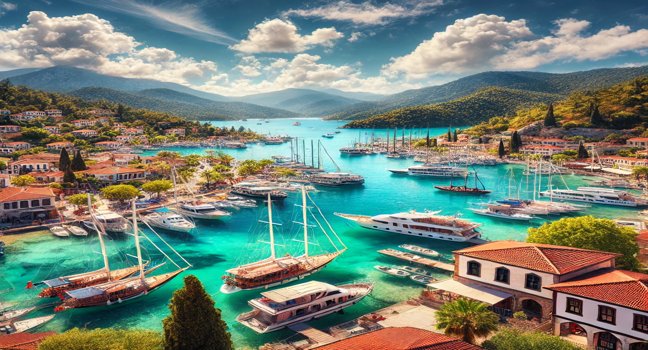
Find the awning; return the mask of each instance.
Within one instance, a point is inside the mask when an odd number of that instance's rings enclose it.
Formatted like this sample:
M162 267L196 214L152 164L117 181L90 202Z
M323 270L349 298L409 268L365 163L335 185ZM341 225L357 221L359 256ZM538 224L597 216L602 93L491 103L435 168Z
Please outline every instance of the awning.
M428 287L436 289L442 290L461 295L467 298L476 300L492 305L513 296L512 295L504 292L477 285L470 285L459 282L453 279L448 279L443 281L428 284Z

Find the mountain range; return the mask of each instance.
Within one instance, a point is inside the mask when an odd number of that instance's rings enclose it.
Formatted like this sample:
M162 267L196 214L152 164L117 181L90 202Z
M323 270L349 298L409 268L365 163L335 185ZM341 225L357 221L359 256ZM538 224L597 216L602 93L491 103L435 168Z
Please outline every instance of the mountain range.
M580 90L593 90L607 87L643 75L648 75L648 66L624 68L611 68L569 73L515 72L487 72L471 75L445 84L406 91L387 96L365 92L348 92L332 89L300 89L294 88L239 97L230 97L196 90L178 84L147 79L126 78L104 75L88 70L72 67L59 66L39 69L23 69L0 72L0 79L9 79L14 85L22 85L41 90L71 94L89 100L104 99L137 107L172 113L191 119L227 119L291 117L302 116L349 120L366 119L409 107L424 106L421 110L430 110L428 106L453 101L452 106L473 106L476 100L484 104L484 98L492 97L502 100L501 91L516 90L515 96L510 99L517 105L523 103L518 98L525 91L531 93L529 101L553 99ZM493 87L503 88L497 93L484 94L482 90ZM467 120L455 120L453 125L466 124ZM510 108L502 109L500 105L492 110L509 112ZM481 114L470 120L481 119ZM491 101L496 106L500 101Z

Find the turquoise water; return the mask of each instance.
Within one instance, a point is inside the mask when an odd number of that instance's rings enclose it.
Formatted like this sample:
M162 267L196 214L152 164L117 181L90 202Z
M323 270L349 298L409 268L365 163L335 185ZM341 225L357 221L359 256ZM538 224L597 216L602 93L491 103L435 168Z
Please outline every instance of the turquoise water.
M323 188L312 196L348 247L348 251L322 271L308 278L333 283L367 280L376 282L373 294L344 313L330 315L311 324L323 328L349 320L371 311L416 295L421 291L421 287L409 281L381 274L372 268L377 264L398 265L399 261L377 254L377 250L409 243L433 248L449 259L452 251L466 245L391 234L358 228L331 214L341 212L373 215L411 210L438 209L449 215L462 214L464 218L482 223L481 229L485 237L492 240L503 239L524 240L529 224L504 221L476 216L465 209L481 201L499 199L507 196L510 170L520 178L523 167L507 165L478 168L480 179L495 193L481 198L457 195L436 191L432 185L449 183L449 181L391 175L386 169L406 167L414 163L411 159L393 160L380 155L353 157L340 156L338 149L352 144L355 139L369 137L371 131L343 130L332 139L320 138L321 134L335 130L342 123L302 118L302 126L291 126L295 120L285 119L257 125L258 121L213 123L219 126L245 126L259 132L304 137L310 149L310 139L321 140L341 169L364 175L366 182L363 188ZM241 292L229 295L220 294L221 277L226 269L268 255L268 246L258 242L253 226L266 209L262 205L257 209L242 209L223 222L200 222L198 230L190 235L161 232L162 236L194 266L187 272L199 277L222 311L238 347L257 346L268 341L281 340L293 334L289 330L261 336L234 322L235 315L248 310L247 300L257 296L259 291ZM7 248L7 255L0 259L0 301L17 301L26 304L48 302L35 299L37 290L24 290L25 283L98 268L102 264L96 237L60 239L45 235L23 240ZM103 308L72 310L61 313L44 328L61 331L71 327L134 327L161 330L161 321L168 313L167 303L173 291L181 286L182 281L179 277L152 294L128 304ZM224 150L239 159L261 159L276 155L290 156L290 144L269 146L253 145L243 150ZM299 245L291 239L290 221L294 220L296 197L294 193L285 203L275 206L275 218L284 224L282 242L289 246ZM131 240L114 238L107 243L114 267L126 265L126 254L135 254ZM635 211L600 206L588 209L587 213L603 217L631 216ZM565 180L572 186L587 184L581 176L566 175ZM163 260L147 243L144 256L155 261ZM203 153L205 149L177 148L181 154ZM432 134L443 134L447 129L432 129ZM333 171L333 165L327 158L323 163ZM376 135L385 136L386 130L375 130ZM527 184L523 181L521 185L523 197ZM561 179L555 178L555 184L560 185ZM541 225L540 220L530 225ZM41 313L51 312L49 307Z

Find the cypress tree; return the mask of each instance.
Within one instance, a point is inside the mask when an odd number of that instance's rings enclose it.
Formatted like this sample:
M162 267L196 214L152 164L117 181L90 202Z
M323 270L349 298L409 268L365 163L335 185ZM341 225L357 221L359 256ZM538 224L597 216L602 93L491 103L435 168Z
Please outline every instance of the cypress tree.
M428 128L426 136L426 147L430 147L431 146L430 141L430 135L429 128Z
M600 113L597 105L593 104L592 104L590 108L591 108L590 119L590 123L593 125L602 125L604 121L603 118Z
M221 319L221 310L214 308L214 301L204 289L200 281L193 274L184 278L184 287L176 291L173 296L170 305L171 315L163 320L165 343L164 350L230 350L234 348L225 322Z
M498 154L499 158L503 158L506 153L505 150L504 144L501 138L500 140L498 150Z
M437 144L437 139L435 138L433 138L431 143L432 145L432 147L437 147L438 143Z
M458 140L458 134L457 129L454 129L453 138L453 142L457 142Z
M63 182L68 183L72 183L76 182L76 177L71 167L71 165L68 165L64 172L63 178Z
M509 146L511 153L519 153L520 143L520 139L519 135L517 131L514 131L512 135L511 136Z
M578 154L578 159L580 159L589 158L589 154L582 142L579 143Z
M553 105L554 104L550 103L545 117L544 120L544 126L547 127L555 127L557 126L557 122L555 118L554 113Z
M80 171L88 169L82 157L80 150L77 150L73 159L71 163L71 169L74 171Z
M452 137L451 130L452 129L448 128L447 135L447 142L452 142Z
M59 160L59 170L63 170L64 171L69 167L71 163L69 155L65 147L61 149Z

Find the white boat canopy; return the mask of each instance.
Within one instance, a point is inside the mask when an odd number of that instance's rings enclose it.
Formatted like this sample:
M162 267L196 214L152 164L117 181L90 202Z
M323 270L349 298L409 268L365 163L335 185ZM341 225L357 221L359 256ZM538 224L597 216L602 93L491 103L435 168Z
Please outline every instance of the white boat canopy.
M296 299L303 296L330 291L336 290L339 288L326 283L315 281L310 281L304 283L261 293L265 297L275 302L280 303Z
M615 168L609 168L605 167L607 168L601 168L602 171L605 172L614 174L619 175L632 175L632 171L630 170L621 169Z
M508 298L512 297L512 295L504 292L477 285L470 285L459 282L453 279L448 279L441 281L428 284L428 287L436 289L442 290L461 295L467 298L480 301L490 305L494 305Z

